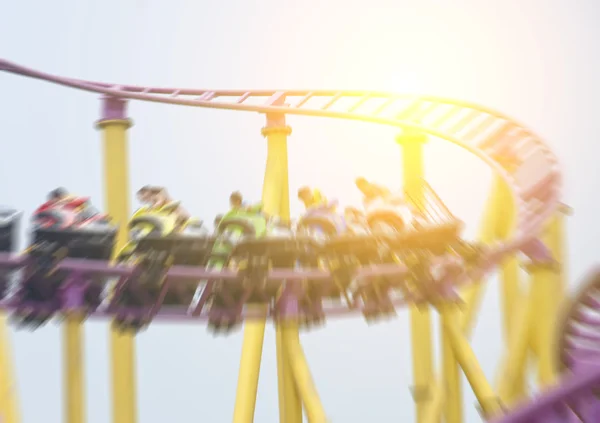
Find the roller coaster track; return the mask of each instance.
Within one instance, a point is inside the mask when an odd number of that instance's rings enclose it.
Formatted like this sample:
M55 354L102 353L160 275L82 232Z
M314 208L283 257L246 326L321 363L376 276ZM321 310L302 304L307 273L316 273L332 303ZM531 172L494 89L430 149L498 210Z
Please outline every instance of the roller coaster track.
M524 422L551 422L566 421L570 417L570 421L595 422L600 421L600 403L597 396L600 391L600 269L594 269L567 304L562 313L556 351L564 376L562 384L528 406L516 410L498 421L515 423Z
M600 364L600 269L595 269L587 278L564 309L561 323L562 327L557 344L558 348L559 362L564 370L575 372L590 365Z
M491 421L491 423L560 423L573 422L594 423L600 421L600 403L597 396L600 389L600 366L593 366L584 372L565 376L562 380L560 385L548 391L528 402L517 407L503 417Z
M188 106L255 112L273 115L278 114L299 115L363 121L398 127L406 131L419 131L451 142L467 150L485 162L506 181L516 198L516 237L496 249L487 265L468 274L464 274L456 282L456 286L474 280L491 267L506 253L528 247L544 223L558 207L560 198L561 177L557 158L542 140L525 127L497 112L468 103L425 96L406 96L379 92L337 91L262 90L252 91L204 90L142 87L92 82L49 75L14 64L0 59L0 70L121 99L130 99ZM405 299L400 299L397 303L406 303Z
M507 415L492 422L497 423L579 422L592 423L600 421L600 402L597 397L600 392L600 269L594 269L566 306L562 313L556 351L563 373L562 383L529 403L515 409Z
M493 168L509 185L517 198L518 228L517 236L522 240L535 234L542 224L556 209L559 204L561 181L557 158L541 139L524 126L497 112L470 103L425 96L400 95L380 92L335 91L262 90L252 91L202 90L175 88L154 88L92 82L55 76L29 69L0 59L0 70L62 85L118 98L209 108L255 112L267 114L287 114L363 121L398 127L410 131L420 131L449 141L473 153Z
M532 247L544 223L557 211L560 201L562 180L557 158L544 142L526 127L502 114L470 103L427 96L399 95L381 92L272 90L240 91L142 87L94 82L54 76L29 69L0 59L0 70L104 95L110 98L136 100L208 108L254 112L270 115L298 115L370 122L399 128L406 132L420 132L449 141L470 152L486 163L508 184L515 198L516 228L514 239L492 248L485 265L471 272L463 272L451 282L453 287L470 283L498 263L502 256L522 250L534 260L537 254ZM589 392L600 380L600 371L589 372L584 379L572 377L560 390L550 393L497 422L537 422L540 416L553 412L558 405L570 400L583 391ZM61 266L70 271L126 274L130 269L109 267L101 263L78 263L66 260ZM174 278L198 277L233 278L232 274L225 272L215 275L203 274L204 270L195 269L192 276L184 268L172 268L168 276ZM23 264L16 258L0 257L0 267L19 267ZM272 272L271 278L302 278L302 275ZM423 301L425 298L400 298L395 304ZM330 276L324 272L313 272L313 276L322 279L325 284ZM366 269L362 276L377 275L383 269ZM105 114L107 119L120 117L106 109ZM401 273L406 269L399 268L385 271Z

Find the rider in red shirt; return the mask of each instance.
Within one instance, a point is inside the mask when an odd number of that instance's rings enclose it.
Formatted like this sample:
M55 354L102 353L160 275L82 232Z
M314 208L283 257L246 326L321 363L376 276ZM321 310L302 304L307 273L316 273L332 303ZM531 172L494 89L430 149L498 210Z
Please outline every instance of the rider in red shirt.
M47 201L39 207L35 212L36 213L50 209L66 201L70 197L67 190L61 187L53 190L47 195Z

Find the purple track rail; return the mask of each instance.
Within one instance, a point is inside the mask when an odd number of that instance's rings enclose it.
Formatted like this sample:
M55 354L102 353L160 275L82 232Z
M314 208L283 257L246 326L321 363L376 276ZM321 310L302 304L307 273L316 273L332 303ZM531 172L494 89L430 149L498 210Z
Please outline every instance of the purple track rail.
M456 300L458 296L456 290L479 279L492 269L509 251L513 251L518 248L511 244L505 244L491 249L481 258L481 266L470 268L461 267L458 273L431 285L435 292L416 291L411 289L405 276L409 270L399 264L386 264L364 267L355 272L355 281L368 283L375 278L394 278L396 283L391 304L396 308L411 304L428 302L433 294L436 299ZM63 259L57 268L67 273L61 297L61 311L65 313L84 310L83 291L92 278L100 276L104 279L112 277L127 277L132 275L134 267L119 265L113 266L104 261L73 259ZM267 314L244 310L241 317L245 319L281 316L297 316L302 314L295 305L287 304L291 302L297 303L302 295L301 282L309 279L321 285L323 293L334 289L334 282L329 272L318 270L298 270L272 269L268 276L268 280L295 293L288 297L288 301L280 301L270 308ZM237 272L226 270L215 272L200 267L182 266L172 266L166 274L166 282L173 283L224 280L234 281L239 278ZM188 313L187 307L160 307L155 316L155 320L168 321L203 321L209 317L206 312L195 315ZM323 312L329 316L351 315L365 311L371 304L358 301L352 307L328 303L324 305ZM25 257L0 253L0 269L15 271L26 267L27 261ZM121 309L95 310L89 313L89 317L104 317L123 312L133 316L139 316L147 313L147 309ZM541 243L537 242L534 246L524 245L520 247L535 260L548 260L549 256ZM13 310L17 306L9 299L0 303L0 309ZM45 311L42 306L32 305L28 308ZM228 310L223 309L211 315L227 314ZM442 262L440 264L452 266L452 262Z
M577 422L592 423L600 422L600 402L597 397L600 390L600 268L593 270L575 294L563 312L557 353L563 372L563 378L558 386L541 395L528 404L524 404L502 418L496 420L492 423L560 423L564 422L573 423Z
M574 423L578 422L589 423L595 423L600 422L600 402L597 397L597 393L600 388L600 366L591 366L585 371L565 375L558 386L540 395L527 403L520 405L503 417L493 420L492 423Z

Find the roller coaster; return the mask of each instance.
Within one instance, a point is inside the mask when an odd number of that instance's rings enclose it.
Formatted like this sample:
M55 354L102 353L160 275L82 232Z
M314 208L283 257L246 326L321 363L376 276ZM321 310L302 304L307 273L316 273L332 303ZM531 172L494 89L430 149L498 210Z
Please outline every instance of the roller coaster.
M562 224L566 208L561 202L561 174L557 159L547 145L528 128L500 113L470 103L424 96L406 96L379 92L298 90L230 91L140 87L86 81L49 75L0 59L0 70L102 95L102 117L97 123L105 142L106 214L95 210L89 199L55 192L31 217L31 245L19 255L14 252L14 237L22 215L14 209L0 210L0 305L13 323L33 330L58 316L65 320L66 423L85 422L81 336L82 325L89 316L112 319L113 419L115 423L136 422L132 337L156 321L205 321L212 332L226 333L243 324L244 336L233 422L253 422L265 322L272 319L277 334L280 422L301 423L304 410L310 423L328 421L299 342L299 330L338 316L360 316L372 322L393 315L398 307L409 307L413 337L414 383L412 389L419 423L462 422L461 368L477 398L483 419L494 423L600 421L600 405L596 397L600 384L600 368L593 366L598 354L598 274L594 274L575 298L562 302L563 280ZM147 205L130 216L125 136L131 124L125 109L128 99L197 107L254 112L266 115L267 160L262 200L256 204L236 203L209 228L200 221L178 214L178 202L164 201ZM287 137L292 133L285 118L293 115L363 121L399 128L398 143L403 152L404 193L376 189L365 195L364 210L339 210L334 202L323 201L308 208L298 219L290 219L287 165ZM463 240L460 222L423 178L422 148L429 136L450 141L479 158L493 170L496 180L479 241ZM495 388L485 377L468 341L485 276L500 268L507 349ZM0 321L0 413L3 423L20 422L6 322ZM438 311L442 324L442 358L440 378L433 377L431 311ZM525 387L528 354L535 355L540 392L530 395ZM519 289L520 266L526 267L530 280L527 293Z

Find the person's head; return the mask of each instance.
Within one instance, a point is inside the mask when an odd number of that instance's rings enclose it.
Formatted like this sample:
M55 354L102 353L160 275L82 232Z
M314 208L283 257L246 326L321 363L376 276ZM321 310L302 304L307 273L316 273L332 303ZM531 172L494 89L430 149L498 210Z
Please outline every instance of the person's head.
M369 183L365 178L361 177L357 178L356 177L355 184L361 191L369 187Z
M234 191L230 196L230 206L233 208L238 208L242 206L243 202L243 197L241 193L238 191Z
M48 195L48 201L59 201L65 199L68 195L68 191L64 188L62 186L51 191Z
M298 199L300 200L306 205L310 204L313 196L312 191L309 187L305 186L298 190Z
M217 228L222 220L224 215L220 214L216 216L213 223L214 223L214 227Z
M136 194L137 200L142 204L149 203L151 200L151 187L147 185L139 189Z

